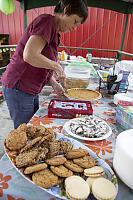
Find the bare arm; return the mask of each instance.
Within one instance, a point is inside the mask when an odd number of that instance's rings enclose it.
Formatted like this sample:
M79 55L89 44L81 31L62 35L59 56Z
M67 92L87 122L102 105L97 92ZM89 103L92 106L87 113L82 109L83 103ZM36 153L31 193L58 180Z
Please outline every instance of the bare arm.
M34 35L30 37L26 44L24 49L23 56L24 61L35 67L42 68L51 69L55 71L59 79L60 79L64 81L65 77L65 76L64 72L61 66L57 63L56 62L49 59L43 55L41 53L43 49L46 46L47 42L40 36Z

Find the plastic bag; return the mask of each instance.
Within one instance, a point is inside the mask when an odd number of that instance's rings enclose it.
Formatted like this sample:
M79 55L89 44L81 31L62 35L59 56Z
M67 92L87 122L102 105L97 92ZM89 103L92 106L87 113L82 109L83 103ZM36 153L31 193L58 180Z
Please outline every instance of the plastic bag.
M117 75L108 75L107 78L107 84L108 94L114 95L115 94L119 91L120 83L122 81L116 82L117 78Z
M90 70L90 75L93 76L97 74L96 71L91 63L84 61L74 61L70 63L69 66L76 67L81 67L82 68L83 67L90 68L91 72Z

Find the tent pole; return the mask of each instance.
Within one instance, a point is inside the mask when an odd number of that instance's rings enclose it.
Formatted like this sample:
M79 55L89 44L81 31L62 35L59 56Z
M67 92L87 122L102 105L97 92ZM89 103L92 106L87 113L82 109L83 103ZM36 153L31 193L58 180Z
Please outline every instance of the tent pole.
M26 1L24 0L22 1L23 15L23 31L26 29L27 25L27 19L26 6Z
M122 36L121 44L120 51L124 50L123 49L124 42L126 31L128 20L129 14L126 14L125 22ZM118 55L118 60L121 60L121 54Z

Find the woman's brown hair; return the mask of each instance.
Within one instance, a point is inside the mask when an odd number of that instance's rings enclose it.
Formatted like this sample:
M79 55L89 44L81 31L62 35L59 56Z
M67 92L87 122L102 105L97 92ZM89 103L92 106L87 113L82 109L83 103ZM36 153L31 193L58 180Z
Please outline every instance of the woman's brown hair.
M87 18L88 16L88 8L86 0L60 0L56 6L54 10L54 13L61 13L65 10L63 9L66 8L66 12L65 14L69 16L70 15L75 14L84 19L82 21L81 23L83 24Z

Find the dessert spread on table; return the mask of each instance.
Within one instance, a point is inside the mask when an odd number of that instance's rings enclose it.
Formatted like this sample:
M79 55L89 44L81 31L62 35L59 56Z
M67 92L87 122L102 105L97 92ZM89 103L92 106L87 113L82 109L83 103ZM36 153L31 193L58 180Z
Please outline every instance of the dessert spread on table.
M105 200L111 200L115 199L117 191L115 185L110 181L103 177L104 173L104 168L96 165L94 158L89 155L88 150L81 148L73 149L72 144L64 140L56 140L56 133L50 128L46 128L43 126L34 126L23 124L16 129L11 131L6 138L5 143L5 147L7 151L12 151L16 152L16 157L14 156L12 157L12 161L15 166L20 169L22 173L35 183L37 185L43 188L49 188L56 185L61 184L68 198L77 200L86 199L92 193L95 198Z

